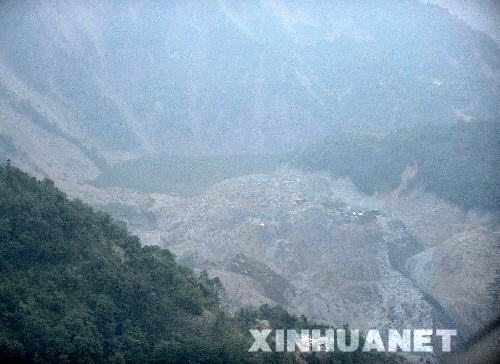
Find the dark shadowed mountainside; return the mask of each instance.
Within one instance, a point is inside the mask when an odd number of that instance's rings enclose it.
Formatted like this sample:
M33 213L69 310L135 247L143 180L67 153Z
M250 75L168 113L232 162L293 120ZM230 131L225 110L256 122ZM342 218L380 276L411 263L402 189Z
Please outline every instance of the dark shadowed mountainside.
M158 2L86 1L3 1L0 5L0 45L2 52L0 59L0 134L10 137L19 152L15 155L28 170L49 172L52 178L84 180L96 177L103 162L111 162L155 153L177 155L269 153L287 151L296 145L345 127L381 131L422 122L438 124L455 120L489 120L498 117L499 79L500 62L498 45L486 35L475 31L443 9L412 0L375 2L266 0L258 2L238 2L222 0Z

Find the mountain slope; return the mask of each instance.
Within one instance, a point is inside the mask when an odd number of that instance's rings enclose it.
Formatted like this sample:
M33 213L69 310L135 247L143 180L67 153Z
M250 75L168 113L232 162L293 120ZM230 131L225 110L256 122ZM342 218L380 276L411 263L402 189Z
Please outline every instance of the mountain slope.
M39 2L2 1L0 8L2 54L0 58L0 134L11 137L15 146L28 155L31 163L58 179L71 178L72 170L83 171L72 177L79 181L95 178L101 160L111 162L152 153L193 155L284 151L302 142L346 126L381 130L421 122L439 123L462 119L493 119L499 115L499 49L492 39L472 30L442 9L414 1L356 2L304 2L269 0L243 3L219 0L168 3L107 1L65 2L43 0ZM44 149L64 160L58 167L44 164L34 156ZM35 135L42 143L23 143L29 134ZM79 168L63 167L68 176L63 176L61 164L75 164Z
M151 231L140 231L146 243L160 242L178 256L179 261L194 267L207 270L211 275L219 277L224 284L228 301L232 307L269 303L282 305L294 312L303 313L317 321L333 325L349 324L361 329L371 328L432 327L431 307L419 290L392 262L392 253L401 251L401 256L393 257L403 267L406 257L421 251L422 247L406 230L404 224L380 212L381 202L374 199L370 200L357 192L350 183L323 175L282 170L273 174L246 176L224 181L198 196L162 207L161 199L153 202L148 210L156 216L157 226Z
M39 182L10 166L1 166L0 171L0 268L3 278L0 287L0 355L4 360L9 357L24 361L49 362L119 362L124 359L128 362L147 362L171 359L177 361L185 354L183 346L190 346L192 350L191 359L205 362L224 362L226 358L244 353L248 341L232 322L229 326L235 336L232 344L224 349L224 333L212 333L212 326L218 313L216 286L215 282L199 280L188 270L175 264L173 257L168 251L150 247L141 248L138 240L104 214L96 213L78 201L70 201L48 181Z
M334 175L348 177L366 194L385 193L395 190L400 185L402 173L414 168L414 175L410 176L403 187L407 192L416 187L424 188L466 210L474 208L496 210L500 210L500 126L498 122L475 122L473 123L459 123L435 127L429 124L411 128L406 128L390 133L372 133L352 131L343 131L327 137L298 151L292 159L292 164L305 170L328 171Z
M460 336L468 338L497 316L495 293L491 296L489 287L495 287L499 219L496 210L486 213L478 209L464 210L421 188L403 190L390 206L387 201L392 192L369 195L362 193L347 178L340 178L324 172L307 172L283 168L271 174L250 175L226 180L191 198L181 198L158 193L132 194L120 189L92 190L93 204L124 219L145 244L160 244L174 252L182 264L208 271L210 275L220 277L225 289L225 300L233 309L250 304L279 303L293 312L304 313L316 321L339 325L346 322L357 327L452 327L458 329Z
M291 315L279 307L248 308L233 316L228 315L217 298L221 288L219 279L210 279L203 273L197 276L190 270L175 263L173 255L167 250L156 247L141 247L138 238L129 234L123 226L112 221L107 214L99 213L77 200L70 200L48 180L39 181L9 164L0 166L0 271L2 278L0 285L0 358L1 362L68 363L255 363L287 363L291 362L332 363L369 363L394 362L392 358L357 352L302 357L294 353L269 354L265 353L247 353L253 341L247 329L255 328L258 322L265 322L275 328L309 328L320 327L304 318Z

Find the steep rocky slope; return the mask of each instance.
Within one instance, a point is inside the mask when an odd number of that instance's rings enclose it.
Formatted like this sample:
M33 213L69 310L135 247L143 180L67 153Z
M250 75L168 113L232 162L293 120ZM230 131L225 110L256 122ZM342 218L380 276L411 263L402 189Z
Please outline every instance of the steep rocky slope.
M450 238L431 248L411 258L408 264L408 268L417 285L437 300L454 320L461 329L464 336L470 336L480 329L487 325L498 316L498 286L494 295L488 295L488 284L494 283L494 279L498 274L498 267L500 260L500 252L499 231L493 231L492 227L476 226L455 234Z
M224 181L197 197L184 199L158 194L142 195L121 189L81 191L82 196L92 195L95 204L128 221L145 243L162 245L173 251L181 262L221 278L226 290L225 300L232 308L263 303L279 303L296 312L303 313L317 320L339 324L347 323L363 328L374 327L456 327L463 338L468 337L498 315L498 309L489 288L495 279L498 256L498 217L471 212L467 214L432 195L418 190L403 194L388 210L384 196L370 197L357 191L349 181L330 177L325 174L283 169L273 174L248 176Z
M402 197L392 212L400 218L426 250L409 258L406 266L411 277L420 288L438 301L461 329L464 336L469 336L489 323L500 315L498 279L500 256L500 220L497 212L483 212L475 210L464 211L440 199L435 195L416 190Z
M393 221L378 215L377 210L349 200L343 190L350 187L332 183L327 177L301 174L297 172L283 172L276 175L260 175L227 181L188 203L186 207L160 225L162 244L177 254L180 260L219 276L225 284L230 303L235 306L268 302L279 303L316 319L337 324L349 323L355 326L366 328L382 324L396 327L430 325L430 307L409 280L392 267L389 258L389 244L411 244L417 241L406 241L405 231Z

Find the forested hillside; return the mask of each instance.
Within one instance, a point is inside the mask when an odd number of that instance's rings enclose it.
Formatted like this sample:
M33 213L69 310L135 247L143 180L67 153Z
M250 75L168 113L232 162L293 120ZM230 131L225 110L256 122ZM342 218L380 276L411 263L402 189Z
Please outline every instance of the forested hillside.
M306 319L292 316L279 308L264 307L245 310L234 316L228 315L220 306L217 293L221 287L217 279L210 280L204 273L198 276L188 269L176 264L170 251L154 247L141 247L138 239L104 213L99 213L77 200L71 201L48 180L39 181L7 163L0 167L0 270L2 278L0 285L0 361L11 360L19 362L56 363L270 363L293 362L295 354L248 354L248 349L253 341L247 330L255 327L255 319L268 320L273 327L313 327ZM378 362L377 356L358 353L338 354L323 357L307 356L308 362L320 363L339 362Z
M420 185L446 199L465 208L477 207L495 209L500 208L500 125L496 122L478 122L474 123L458 123L435 126L427 124L390 133L372 133L352 131L343 131L330 136L315 144L309 145L296 154L293 164L308 170L327 170L336 175L349 177L364 193L388 192L399 185L401 175L405 168L412 165L418 168L416 177L412 182L413 186Z

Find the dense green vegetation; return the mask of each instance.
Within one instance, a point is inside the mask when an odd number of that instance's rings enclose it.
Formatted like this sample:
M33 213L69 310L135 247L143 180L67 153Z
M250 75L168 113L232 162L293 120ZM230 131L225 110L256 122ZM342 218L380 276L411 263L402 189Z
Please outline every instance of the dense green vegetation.
M259 309L246 309L235 315L227 314L218 301L219 279L209 279L206 274L195 275L192 271L176 264L171 252L154 247L142 247L136 237L130 235L123 226L112 221L108 214L96 212L78 200L70 200L48 180L39 181L7 163L0 167L0 327L0 361L47 363L290 363L297 362L296 354L251 354L247 352L253 341L247 329L256 327L256 319L267 320L275 327L314 327L306 318L289 315L283 309L264 306ZM380 362L382 357L358 353L349 354L337 353L325 356L307 355L307 361L311 363L365 363Z
M108 168L92 183L99 187L118 186L131 188L143 192L151 192L172 193L184 196L191 196L202 192L212 185L225 179L248 174L272 172L286 159L282 155L233 155L231 156L204 156L196 157L166 156L151 158L145 158L128 161Z
M465 208L478 207L496 209L500 208L500 125L495 122L476 122L449 124L437 126L426 125L384 134L380 134L349 131L340 132L305 148L296 154L293 163L299 167L311 170L326 170L341 176L348 176L364 193L386 192L398 186L404 168L416 162L418 166L418 174L412 183L423 185L427 190L432 191L444 198Z

